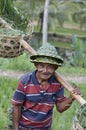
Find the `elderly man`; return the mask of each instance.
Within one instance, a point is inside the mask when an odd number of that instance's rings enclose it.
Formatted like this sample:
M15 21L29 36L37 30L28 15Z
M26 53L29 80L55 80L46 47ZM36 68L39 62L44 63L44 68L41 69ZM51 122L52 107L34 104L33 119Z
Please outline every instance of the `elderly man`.
M13 108L13 112L12 114L13 118L14 130L51 130L52 122L52 118L54 105L56 105L57 110L58 112L62 112L66 110L70 107L74 100L74 98L70 95L69 97L65 97L64 94L64 89L61 85L55 78L54 73L58 67L62 65L63 61L63 60L58 54L55 47L47 43L45 45L41 46L35 55L31 55L30 57L31 61L35 66L36 68L37 69L30 73L31 72L29 72L24 75L19 79L17 88L12 99ZM76 88L74 88L73 92L77 93L75 94L80 94L79 90Z

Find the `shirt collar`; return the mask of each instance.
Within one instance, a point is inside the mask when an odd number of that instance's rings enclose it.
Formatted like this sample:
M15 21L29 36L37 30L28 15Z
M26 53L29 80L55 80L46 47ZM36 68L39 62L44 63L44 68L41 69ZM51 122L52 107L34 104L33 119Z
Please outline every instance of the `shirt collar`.
M36 76L36 72L38 70L35 70L34 72L33 70L32 77L32 81L34 84L39 85L39 83Z

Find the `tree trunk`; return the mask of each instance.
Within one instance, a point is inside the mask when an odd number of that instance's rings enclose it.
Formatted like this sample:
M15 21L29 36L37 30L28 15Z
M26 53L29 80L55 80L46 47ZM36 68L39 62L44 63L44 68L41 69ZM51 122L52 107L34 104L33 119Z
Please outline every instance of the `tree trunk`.
M46 44L48 37L48 12L49 4L50 0L46 0L45 3L44 11L43 22L43 30L42 43L45 44Z

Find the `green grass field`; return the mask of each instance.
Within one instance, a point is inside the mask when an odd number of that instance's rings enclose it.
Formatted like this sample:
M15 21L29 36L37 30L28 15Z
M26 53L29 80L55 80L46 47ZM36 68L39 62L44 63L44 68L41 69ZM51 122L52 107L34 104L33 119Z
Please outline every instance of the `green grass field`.
M17 81L18 80L14 80L13 78L13 80L6 77L0 77L0 89L1 87L0 96L0 130L5 130L5 126L6 128L9 122L8 111L8 110L10 107L11 106L10 101L14 91L16 87Z

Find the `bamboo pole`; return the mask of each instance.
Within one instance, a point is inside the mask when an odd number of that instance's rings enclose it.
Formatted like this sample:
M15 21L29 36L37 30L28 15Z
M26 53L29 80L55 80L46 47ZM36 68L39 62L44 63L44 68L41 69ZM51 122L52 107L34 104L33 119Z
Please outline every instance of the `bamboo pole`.
M81 95L72 94L73 87L66 82L59 74L55 72L55 76L57 80L58 81L62 84L65 89L66 87L66 89L78 102L82 105L86 103L86 102L81 96ZM36 54L36 51L24 40L23 39L21 36L19 39L19 41L21 44L25 49L26 50L31 54Z

